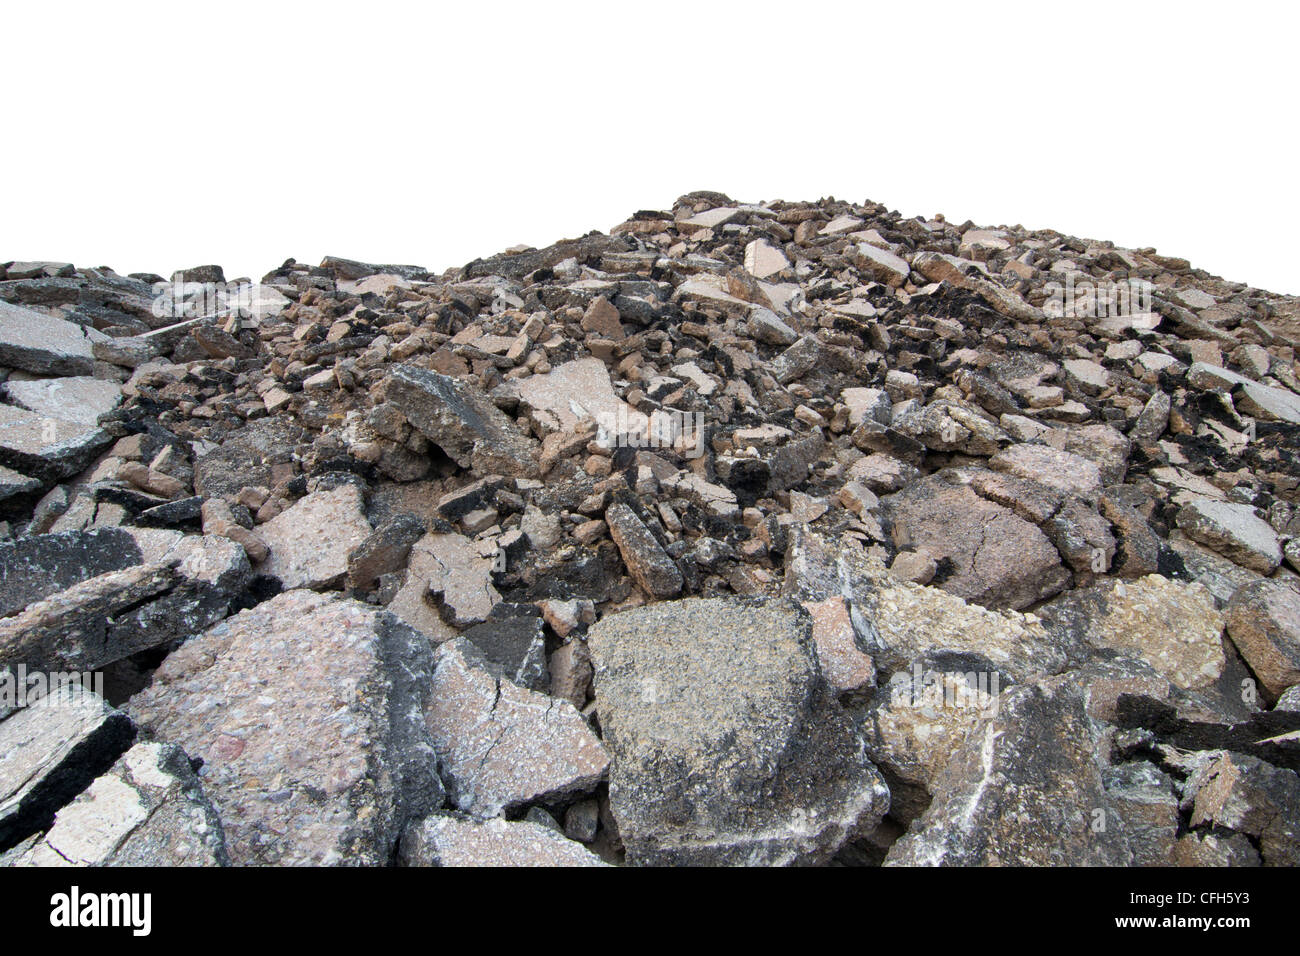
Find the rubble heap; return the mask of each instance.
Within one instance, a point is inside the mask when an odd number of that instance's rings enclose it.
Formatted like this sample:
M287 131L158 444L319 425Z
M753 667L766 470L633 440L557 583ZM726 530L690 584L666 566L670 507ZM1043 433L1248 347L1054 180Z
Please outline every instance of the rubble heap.
M161 277L15 261L0 269L0 861L19 864L954 864L1295 865L1300 858L1300 300L1216 278L1178 258L1050 232L904 218L880 205L837 201L746 203L702 191L580 239L508 251L443 273L329 257L315 267L289 260L257 282L230 283L215 265ZM22 700L61 674L98 675L69 696Z

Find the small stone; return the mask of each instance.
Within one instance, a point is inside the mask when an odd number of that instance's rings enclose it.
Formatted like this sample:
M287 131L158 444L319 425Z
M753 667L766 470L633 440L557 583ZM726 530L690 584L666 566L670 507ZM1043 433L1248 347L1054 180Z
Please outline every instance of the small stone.
M627 504L617 503L605 511L605 522L631 576L646 593L657 598L671 597L679 593L683 584L681 572L633 510Z
M932 581L937 571L937 564L928 553L916 551L900 551L893 560L890 566L890 570L893 575L901 580L907 581L920 585L927 585Z

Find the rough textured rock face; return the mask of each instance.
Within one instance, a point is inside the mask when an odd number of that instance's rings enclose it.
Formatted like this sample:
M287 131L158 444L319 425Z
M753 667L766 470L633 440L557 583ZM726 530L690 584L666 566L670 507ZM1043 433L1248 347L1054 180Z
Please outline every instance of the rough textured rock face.
M492 817L532 801L549 801L594 789L604 776L610 762L604 747L570 703L523 688L495 675L480 654L463 639L443 645L438 651L426 718L452 804L475 817Z
M178 747L144 742L133 747L104 775L96 779L77 799L56 814L53 827L14 861L14 865L47 866L224 866L228 861L220 819L205 795L185 753Z
M591 634L597 710L611 753L610 804L631 862L646 864L772 864L825 860L851 838L871 828L888 808L888 793L881 778L863 754L863 743L847 714L825 693L806 614L794 605L751 605L734 601L691 599L624 613L599 622Z
M893 541L901 547L926 552L938 563L939 570L933 583L962 598L992 608L1025 608L1060 591L1069 580L1069 572L1062 566L1058 551L1041 531L1009 509L981 497L967 485L947 483L937 475L912 485L883 502L883 513L892 526Z
M438 866L583 867L604 865L603 861L584 847L541 824L526 821L508 822L500 817L480 822L447 814L432 816L407 828L401 840L399 860L403 866Z
M584 238L508 251L446 270L327 257L315 266L290 259L254 283L251 308L219 304L232 284L215 264L133 277L61 262L0 262L0 862L456 864L692 863L1274 865L1296 859L1294 779L1300 757L1300 300L1221 279L1168 254L1055 232L912 218L871 202L746 202L698 191ZM76 707L54 709L28 693L74 674L103 678Z
M173 741L204 762L200 780L223 823L231 863L291 865L381 864L386 862L406 821L442 803L432 746L421 715L431 682L429 650L417 634L374 607L300 590L283 594L188 641L163 663L152 685L133 699L129 711L142 728L156 739Z
M1048 606L1043 612L1092 645L1146 661L1173 684L1186 689L1205 687L1222 676L1226 663L1222 638L1224 620L1208 590L1198 584L1181 584L1156 574L1132 581L1118 582L1108 589L1078 590Z
M97 694L74 685L63 696L51 694L32 706L13 711L0 720L0 853L53 822L56 810L79 793L129 747L135 731L128 717L108 706Z
M1228 632L1233 642L1271 696L1278 696L1300 683L1300 590L1267 581L1259 581L1242 587L1235 592L1226 609Z
M967 735L960 749L947 762L932 805L890 852L888 863L895 865L1123 865L1129 862L1120 828L1095 833L1091 810L1109 808L1081 692L1068 682L1030 686L1003 696L998 715Z

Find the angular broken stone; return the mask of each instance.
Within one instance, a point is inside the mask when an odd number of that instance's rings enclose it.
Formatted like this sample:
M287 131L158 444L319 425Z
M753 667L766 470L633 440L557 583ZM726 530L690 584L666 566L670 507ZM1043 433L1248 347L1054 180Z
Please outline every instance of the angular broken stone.
M95 528L90 530L31 536L0 543L0 617L6 617L37 601L99 575L132 567L142 563L144 559L136 539L126 530L115 528Z
M343 484L333 489L313 492L258 528L258 534L269 550L269 556L258 569L261 574L278 579L285 589L304 588L330 588L340 583L347 573L349 553L370 538L372 529L364 514L361 490L354 484Z
M646 418L618 398L612 386L609 371L604 362L592 357L564 363L544 375L534 375L516 382L514 388L521 402L542 432L574 430L584 419L591 419L603 428L613 431L646 431Z
M744 269L757 279L766 279L789 268L790 264L783 252L763 239L758 239L750 242L744 249Z
M146 741L131 748L103 775L94 780L85 791L56 814L52 828L18 857L13 866L223 866L229 863L220 819L206 796L186 754L179 747Z
M904 784L921 787L928 791L934 788L945 766L970 732L997 711L1002 678L996 673L924 667L918 661L913 670L896 672L871 713L869 747L870 756L885 772ZM899 818L901 806L890 812Z
M459 380L411 365L401 365L389 372L384 385L386 399L406 417L407 421L460 465L478 472L531 477L537 473L537 445L483 395Z
M1025 608L1064 589L1070 574L1060 563L1060 555L1042 531L1004 507L982 498L967 485L948 481L943 474L923 478L894 495L882 499L882 511L898 548L926 550L940 568L933 583L958 596L991 608Z
M610 762L604 746L570 703L525 689L493 674L485 658L464 638L441 645L437 650L426 718L450 801L459 809L481 820L530 802L551 800L575 793L590 792L603 778Z
M82 376L65 378L7 382L4 387L8 399L15 404L48 418L61 419L88 426L96 425L100 417L116 408L122 398L122 387L115 382L91 377Z
M1259 678L1270 697L1277 697L1300 682L1300 592L1291 586L1269 580L1262 580L1241 587L1234 593L1225 610L1228 635L1251 669Z
M0 365L38 374L73 376L90 375L94 369L93 340L104 337L66 320L46 315L14 303L0 300Z
M1251 506L1206 498L1194 498L1177 512L1176 525L1190 537L1242 566L1266 575L1276 570L1282 559L1282 550L1278 536L1266 521L1258 517Z
M161 664L151 685L132 699L128 712L154 739L175 743L203 763L199 780L222 821L231 863L238 865L385 865L405 825L443 801L435 755L423 714L430 690L431 666L427 641L381 609L308 591L292 590L237 615L185 643Z
M1066 678L1011 690L1000 697L997 714L968 733L937 779L933 803L889 852L885 865L1126 865L1130 858L1126 839L1118 826L1100 833L1093 830L1094 809L1114 813L1097 762L1082 689Z
M88 466L98 452L112 442L112 437L99 427L52 417L0 404L0 465L50 483L76 474Z
M683 580L680 570L663 550L645 525L628 505L618 502L606 510L605 519L613 539L631 576L645 592L656 598L672 597L681 591Z
M531 605L516 606L501 604L494 608L487 621L469 628L464 632L464 636L486 660L489 670L522 687L547 692L551 683L547 660L543 618Z
M3 466L0 466L0 502L13 497L27 495L40 491L42 487L42 481L21 474Z
M144 564L96 576L27 606L23 611L0 621L0 664L24 664L31 668L95 670L135 654L187 638L226 616L252 575L243 549L227 539L174 535Z
M817 601L802 602L812 619L812 635L816 647L821 671L825 679L838 693L852 693L874 687L877 673L871 656L863 650L850 614L849 605L841 595Z
M109 706L83 682L71 681L58 693L51 693L29 706L18 708L0 720L0 853L33 834L50 828L57 811L105 771L128 749L135 735L135 727L125 715Z
M458 867L474 866L537 867L604 866L604 861L580 844L541 824L525 821L511 822L500 818L478 821L449 814L435 814L409 826L402 836L398 857L400 865Z
M441 642L456 633L447 625L467 626L485 621L501 598L493 584L491 575L498 549L490 542L477 542L460 535L432 533L422 538L411 548L405 583L388 608L400 618L436 642ZM439 608L446 612L447 620L444 624Z
M1208 687L1220 678L1226 666L1222 637L1224 620L1210 592L1198 583L1185 584L1154 574L1134 580L1115 583L1111 586L1070 592L1040 609L1040 614L1079 640L1100 648L1107 648L1144 661L1179 688L1192 689Z
M1061 671L1069 660L1070 641L1048 631L1038 620L1014 611L992 611L934 587L924 587L894 579L878 558L840 540L808 532L794 533L786 549L784 591L802 601L818 601L837 595L847 598L854 628L882 676L910 669L918 658L983 659L988 667L1020 680Z
M1027 444L1015 444L998 452L989 459L989 468L1043 484L1062 492L1087 498L1094 497L1100 492L1102 485L1100 470L1094 462L1080 456L1045 445Z
M1192 827L1204 825L1226 828L1257 840L1265 866L1295 866L1300 864L1300 775L1293 771L1277 767L1246 754L1224 753L1196 773L1187 785L1192 811L1190 821Z
M890 252L867 243L862 243L854 249L852 256L855 265L865 274L875 280L896 288L905 282L910 271L910 267L904 259Z
M737 600L691 599L645 607L606 617L591 629L589 640L596 669L596 707L611 755L610 804L631 864L768 865L823 861L851 838L870 829L888 808L888 792L878 773L863 756L863 743L848 717L830 697L818 671L809 618L797 605L747 603Z

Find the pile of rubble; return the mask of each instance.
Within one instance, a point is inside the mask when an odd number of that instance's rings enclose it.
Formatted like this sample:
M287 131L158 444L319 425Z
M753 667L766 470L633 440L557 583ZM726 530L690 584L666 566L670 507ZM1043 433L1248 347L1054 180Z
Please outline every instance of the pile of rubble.
M1221 280L1172 257L1049 232L903 218L880 205L839 202L745 204L704 191L580 239L507 252L444 273L331 258L232 283L213 265L160 277L34 261L0 265L0 859L7 864L951 864L1296 865L1300 853L1300 300ZM94 678L37 700L62 674Z

